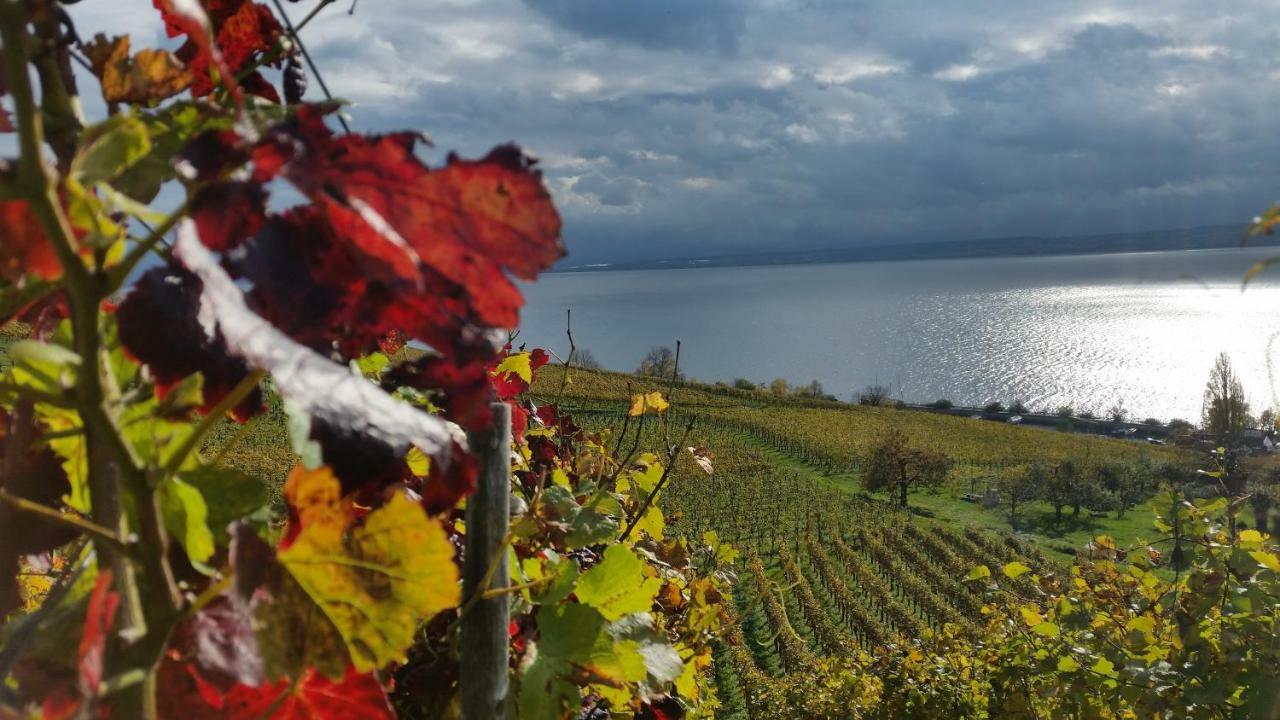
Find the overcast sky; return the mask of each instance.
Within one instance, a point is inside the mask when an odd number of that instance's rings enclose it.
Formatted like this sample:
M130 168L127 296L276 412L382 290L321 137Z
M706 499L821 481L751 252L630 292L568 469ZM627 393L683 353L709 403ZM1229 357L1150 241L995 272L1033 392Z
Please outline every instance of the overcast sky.
M427 130L440 148L476 156L495 143L515 139L541 157L550 187L564 216L572 263L895 241L1037 234L1054 235L1166 228L1246 221L1280 195L1280 54L1280 9L1271 1L1062 2L1011 0L924 3L904 0L360 0L352 17L349 0L339 0L302 32L332 91L354 102L349 111L355 130ZM85 0L72 8L82 31L134 32L134 48L166 43L150 0ZM284 4L296 21L315 1Z

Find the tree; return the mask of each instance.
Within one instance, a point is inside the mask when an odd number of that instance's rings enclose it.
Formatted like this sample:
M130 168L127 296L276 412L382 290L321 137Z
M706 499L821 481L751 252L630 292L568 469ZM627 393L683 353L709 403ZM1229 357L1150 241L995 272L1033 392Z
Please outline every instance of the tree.
M779 397L785 397L789 392L789 383L783 378L776 378L769 384L769 389L772 394Z
M906 508L908 504L908 490L915 487L938 487L944 483L953 465L951 458L939 452L910 447L905 434L895 428L884 434L868 455L862 481L864 488L871 492L885 491L896 492L899 506Z
M953 403L949 399L941 398L930 403L930 407L937 409L949 409L953 407Z
M679 373L675 353L669 346L654 346L643 358L636 372L640 375L681 380L685 379L683 373Z
M1129 413L1125 406L1122 397L1107 410L1107 416L1114 422L1124 422L1127 418Z
M986 404L983 408L984 412L989 413L1002 413L1005 409L1002 403L998 401L993 401Z
M1008 409L1009 412L1015 414L1027 414L1029 411L1021 399L1016 399L1010 406Z
M1071 504L1079 492L1080 474L1075 463L1069 460L1065 460L1056 464L1044 479L1041 495L1054 509L1055 515L1055 520L1061 521L1063 508Z
M1001 500L1008 509L1009 522L1016 529L1018 525L1017 511L1019 506L1038 497L1042 487L1052 475L1048 467L1041 463L1032 463L1024 471L1005 475L998 480L998 490L1001 496Z
M1062 405L1057 408L1055 412L1056 415L1061 418L1071 418L1074 413L1073 407L1069 405Z
M802 397L818 399L822 398L826 394L820 382L815 379L808 384L795 389L795 395Z
M876 384L866 386L856 394L856 400L858 404L866 406L879 406L884 404L890 396L891 392L889 388L885 386Z
M748 379L739 377L733 380L732 385L735 389L753 391L759 389L756 383Z
M1242 383L1226 353L1220 353L1216 359L1205 387L1202 414L1203 428L1220 442L1225 444L1237 439L1249 423L1249 406L1245 398Z
M583 348L576 351L573 362L577 367L587 370L596 370L601 369L601 365L594 356L590 349Z

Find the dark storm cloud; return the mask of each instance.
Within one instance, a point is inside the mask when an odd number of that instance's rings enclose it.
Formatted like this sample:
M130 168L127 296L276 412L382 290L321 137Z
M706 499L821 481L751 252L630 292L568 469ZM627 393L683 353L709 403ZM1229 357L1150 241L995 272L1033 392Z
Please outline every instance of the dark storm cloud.
M1273 49L1280 9L1268 2L1235 2L1228 6L1184 0L1109 2L990 0L948 4L915 0L656 0L644 3L597 0L383 0L359 5L355 16L325 10L305 33L334 93L353 100L352 121L360 129L420 128L429 131L441 147L476 156L498 142L516 139L540 155L549 185L563 214L573 262L979 236L1105 232L1245 221L1280 195L1280 139L1274 109L1280 105L1280 58ZM155 17L147 0L72 5L87 27L101 20L122 31ZM315 1L304 0L289 10L304 13Z

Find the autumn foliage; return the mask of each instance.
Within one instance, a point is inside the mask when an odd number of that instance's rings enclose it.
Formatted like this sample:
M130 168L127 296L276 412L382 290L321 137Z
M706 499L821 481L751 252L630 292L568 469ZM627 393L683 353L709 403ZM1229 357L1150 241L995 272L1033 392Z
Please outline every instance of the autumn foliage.
M514 569L511 628L513 705L523 717L566 717L593 706L646 714L714 707L707 676L719 615L720 571L685 540L667 538L655 498L679 447L637 457L580 428L553 406L535 407L525 395L549 354L510 345L522 301L516 280L532 281L563 255L560 219L534 160L513 144L433 168L419 158L420 134L339 134L330 127L337 103L281 102L266 70L293 61L298 47L268 6L249 0L155 0L157 19L182 45L173 53L99 35L78 45L98 80L110 116L86 127L58 102L73 39L56 2L0 0L6 84L23 155L0 165L0 320L32 322L30 337L12 346L0 378L0 608L6 649L0 655L0 717L365 718L450 715L459 689L457 624L469 607L458 578L467 536L460 505L476 485L467 432L487 428L495 401L513 406L512 506L520 509L500 559ZM223 464L206 435L221 422L251 423L275 401L284 406L298 463L288 477L256 477ZM171 215L147 207L166 185L186 198ZM305 201L277 212L271 198L287 182ZM664 414L669 404L660 396L643 399L646 413ZM282 486L282 505L273 513L267 489ZM28 74L41 80L40 109Z

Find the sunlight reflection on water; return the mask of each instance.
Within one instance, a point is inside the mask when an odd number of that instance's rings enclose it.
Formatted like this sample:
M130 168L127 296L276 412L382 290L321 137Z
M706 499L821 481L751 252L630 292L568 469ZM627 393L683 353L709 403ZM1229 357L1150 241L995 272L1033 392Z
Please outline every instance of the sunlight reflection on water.
M574 308L574 337L610 369L633 369L649 346L684 341L682 364L694 378L713 380L743 377L762 383L779 376L795 381L820 380L829 392L847 399L855 389L874 381L888 385L911 401L928 401L942 397L964 404L1021 399L1034 409L1068 405L1101 413L1121 399L1134 416L1198 418L1204 381L1217 352L1230 353L1256 409L1274 404L1267 366L1267 345L1280 329L1280 282L1264 275L1241 294L1240 277L1251 264L1275 251L1243 249L1220 251L809 266L556 274L529 288L521 336L531 343L564 348L564 308Z

